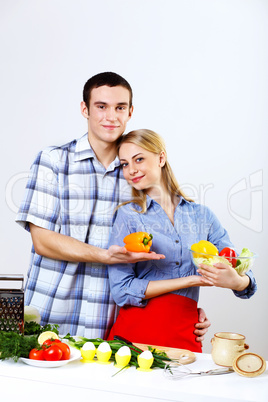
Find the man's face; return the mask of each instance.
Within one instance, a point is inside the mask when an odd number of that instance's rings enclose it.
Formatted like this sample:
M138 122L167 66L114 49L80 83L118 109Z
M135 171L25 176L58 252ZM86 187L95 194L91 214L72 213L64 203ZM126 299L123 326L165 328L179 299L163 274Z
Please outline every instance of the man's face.
M100 141L106 143L114 143L125 131L127 123L131 117L133 111L133 107L130 108L129 104L130 100L129 90L121 86L110 87L108 86L102 86L97 88L93 88L91 92L90 101L88 110L84 102L81 103L81 109L83 116L88 119L88 130L89 140L92 142Z

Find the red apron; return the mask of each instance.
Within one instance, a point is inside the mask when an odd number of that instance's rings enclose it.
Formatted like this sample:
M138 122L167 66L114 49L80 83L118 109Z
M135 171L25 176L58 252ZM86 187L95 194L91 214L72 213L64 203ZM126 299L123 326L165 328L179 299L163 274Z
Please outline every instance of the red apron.
M195 329L195 325L198 321L197 302L187 297L169 293L167 294L149 299L146 307L125 306L120 309L118 317L109 334L108 340L113 340L115 335L120 336L132 342L150 345L166 346L175 348L186 349L195 352L202 352L201 343L195 340L196 336L193 332Z

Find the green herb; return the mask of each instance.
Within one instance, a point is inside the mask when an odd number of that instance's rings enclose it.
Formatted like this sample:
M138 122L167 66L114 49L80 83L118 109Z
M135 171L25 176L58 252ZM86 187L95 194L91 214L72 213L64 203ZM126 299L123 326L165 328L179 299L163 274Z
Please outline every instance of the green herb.
M18 333L14 332L10 332L0 331L0 359L3 360L10 358L17 362L19 358L22 357L28 358L30 350L38 346L37 336L26 337Z
M72 346L74 345L76 341L75 338L73 338L69 333L62 338L65 339L69 341L69 343L70 343L74 344Z
M55 324L56 325L48 324L42 326L34 321L24 322L24 334L22 334L10 331L11 332L0 331L0 359L3 360L10 358L17 362L20 357L28 358L30 350L34 348L39 347L38 341L38 337L42 332L47 331L54 331L58 336L59 332L58 329L59 325Z
M58 328L60 326L56 324L47 324L43 326L42 326L34 321L29 321L31 322L25 322L24 325L24 335L39 335L43 332L46 331L50 331L55 332L58 336L59 334Z

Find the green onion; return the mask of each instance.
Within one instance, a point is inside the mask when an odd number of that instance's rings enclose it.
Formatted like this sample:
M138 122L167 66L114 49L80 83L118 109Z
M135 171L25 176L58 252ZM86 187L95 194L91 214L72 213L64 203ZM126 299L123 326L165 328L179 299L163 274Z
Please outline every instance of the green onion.
M122 340L114 340L106 341L100 338L92 339L87 338L83 337L78 337L74 338L68 334L63 338L68 340L70 346L74 347L78 349L82 348L86 342L91 342L95 345L96 349L101 343L106 342L110 345L112 352L111 360L115 362L115 353L123 346L128 346L131 351L131 357L130 361L127 366L133 366L138 367L137 356L143 352L143 350L137 347ZM155 368L167 368L170 367L168 363L177 361L170 359L164 351L159 351L152 347L148 345L148 350L150 350L154 358L153 365L150 367ZM124 369L125 367L121 368L116 374Z

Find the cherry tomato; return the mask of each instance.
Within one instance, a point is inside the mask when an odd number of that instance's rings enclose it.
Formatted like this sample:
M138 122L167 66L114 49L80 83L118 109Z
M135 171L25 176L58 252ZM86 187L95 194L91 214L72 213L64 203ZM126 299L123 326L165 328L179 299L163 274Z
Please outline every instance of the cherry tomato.
M62 351L59 346L55 344L51 344L51 345L47 347L47 348L43 350L44 354L44 359L48 361L56 361L61 360L62 356Z
M61 361L62 360L69 360L70 358L71 353L70 348L66 343L62 342L58 343L57 342L57 346L61 349L62 353Z
M35 360L44 360L44 350L42 349L33 348L30 352L29 354L29 358Z
M222 256L226 258L232 265L235 269L237 263L237 259L233 257L237 257L236 251L228 247L225 247L219 254L219 256Z

